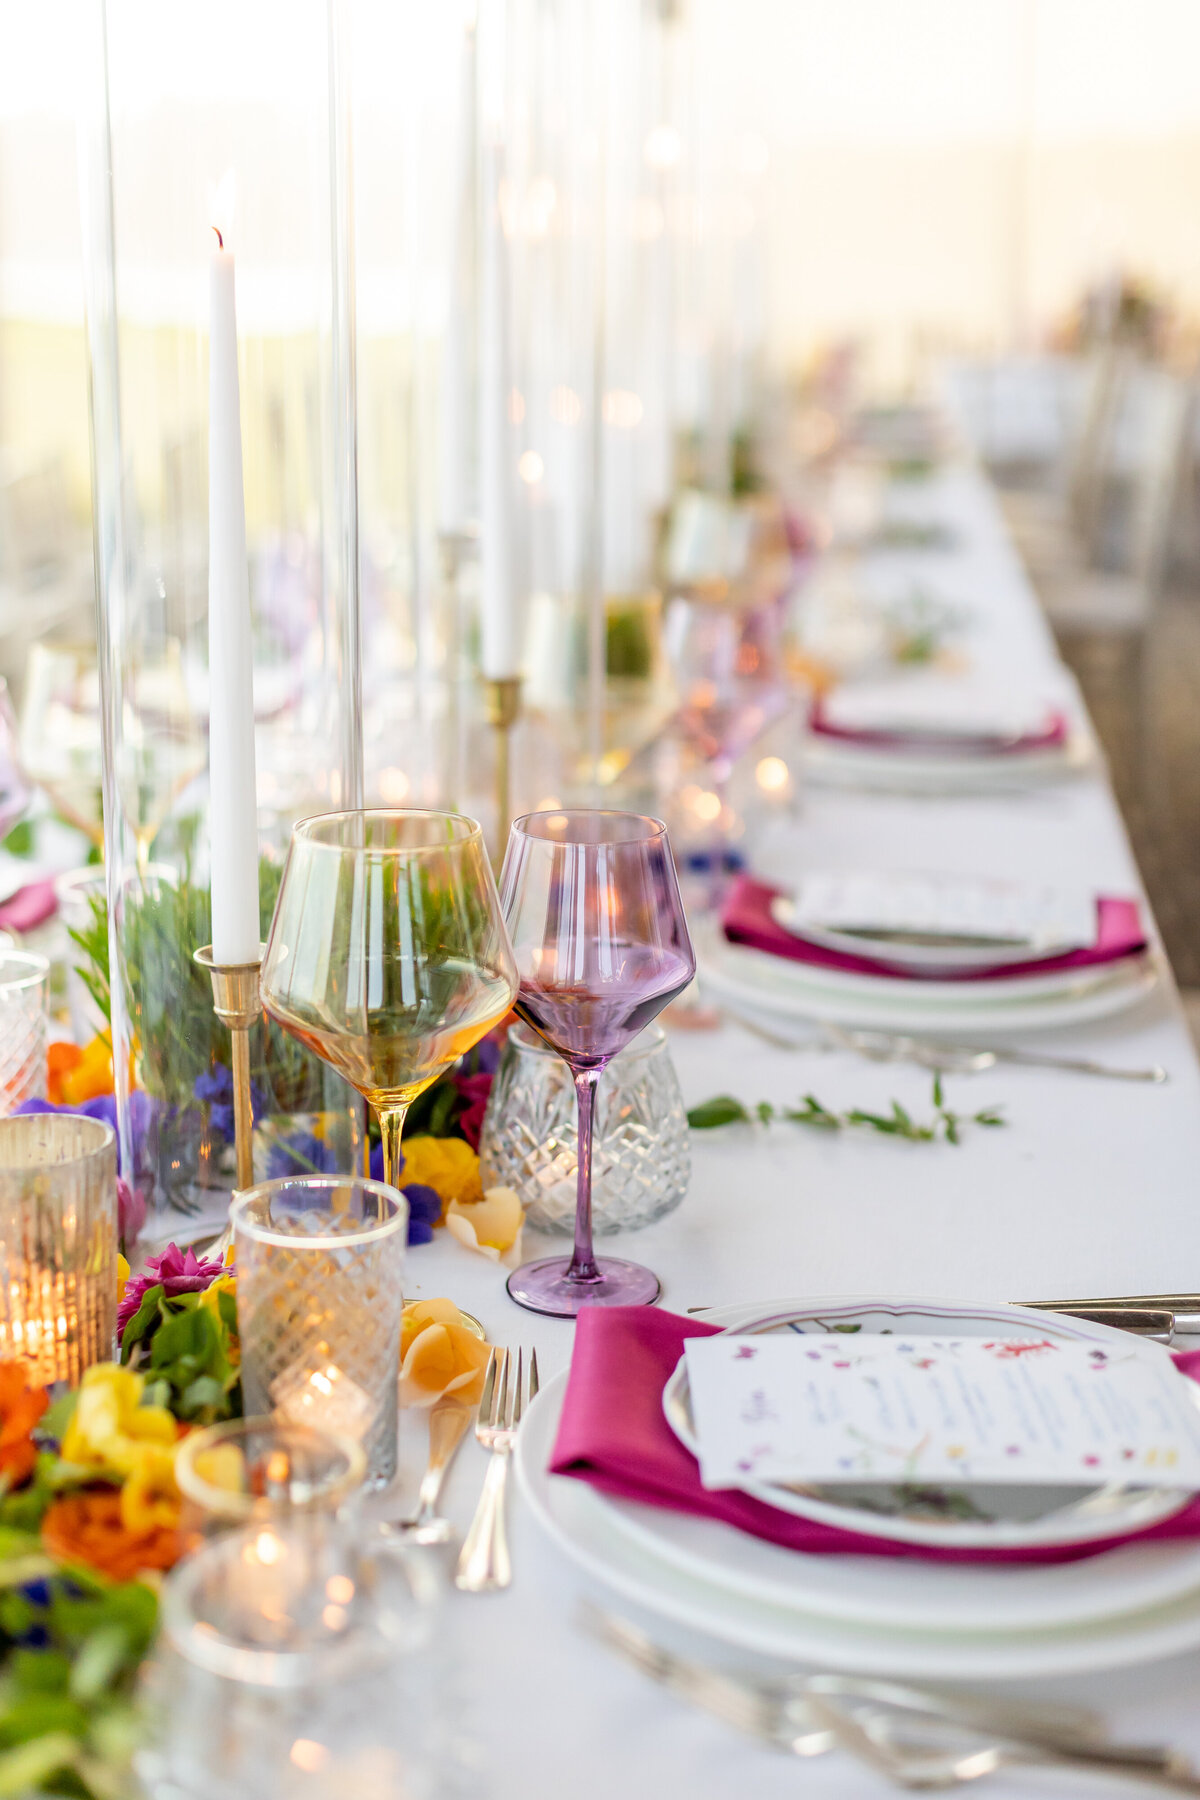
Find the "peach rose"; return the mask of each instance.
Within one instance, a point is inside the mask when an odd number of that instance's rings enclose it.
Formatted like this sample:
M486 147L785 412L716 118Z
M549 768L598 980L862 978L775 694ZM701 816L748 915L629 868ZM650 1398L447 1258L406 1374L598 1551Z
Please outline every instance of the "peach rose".
M415 1302L403 1308L400 1384L401 1404L427 1408L448 1394L467 1404L474 1405L479 1401L490 1348L464 1324L458 1308L446 1298Z
M488 1190L480 1201L470 1204L453 1201L447 1209L446 1225L451 1234L464 1246L508 1267L516 1267L521 1259L521 1237L524 1215L519 1197L511 1188L497 1187Z

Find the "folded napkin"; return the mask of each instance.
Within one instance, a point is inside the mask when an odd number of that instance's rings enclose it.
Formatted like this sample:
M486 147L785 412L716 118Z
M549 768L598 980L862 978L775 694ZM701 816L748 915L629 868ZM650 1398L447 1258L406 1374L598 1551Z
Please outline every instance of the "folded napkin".
M966 981L1001 980L1029 974L1047 974L1106 965L1144 950L1147 946L1136 899L1097 898L1097 935L1092 945L1042 959L937 973L932 977L919 968L894 964L880 957L844 952L811 942L785 929L772 915L771 903L783 890L741 874L730 887L720 914L726 940L808 965L855 974L892 976L910 980Z
M45 880L27 884L0 905L0 929L18 932L30 931L51 917L58 909L53 880Z
M880 749L922 755L943 755L948 757L1024 755L1064 747L1068 734L1067 716L1057 709L1048 714L1045 724L1035 729L1015 732L946 728L940 729L931 721L927 727L917 723L875 727L840 724L831 718L823 700L816 700L810 713L809 728L814 735L866 749Z
M662 1389L683 1354L685 1339L714 1334L718 1328L656 1309L585 1307L580 1314L560 1426L549 1466L551 1473L575 1477L613 1496L720 1521L787 1548L807 1553L913 1556L942 1561L1051 1563L1076 1560L1133 1541L1200 1537L1200 1496L1169 1520L1140 1532L1079 1545L983 1549L916 1545L844 1530L786 1513L737 1490L709 1491L702 1486L697 1462L671 1431L662 1412ZM1200 1380L1200 1350L1172 1358L1188 1378Z

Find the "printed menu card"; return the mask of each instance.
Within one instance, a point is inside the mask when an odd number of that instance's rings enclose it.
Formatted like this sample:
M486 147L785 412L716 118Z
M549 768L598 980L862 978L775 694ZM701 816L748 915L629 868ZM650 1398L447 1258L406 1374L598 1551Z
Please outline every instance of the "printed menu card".
M703 1483L713 1489L746 1483L946 1482L1098 1485L1115 1482L1200 1488L1200 1412L1195 1389L1156 1346L997 1338L936 1338L901 1335L724 1334L687 1340L685 1354Z

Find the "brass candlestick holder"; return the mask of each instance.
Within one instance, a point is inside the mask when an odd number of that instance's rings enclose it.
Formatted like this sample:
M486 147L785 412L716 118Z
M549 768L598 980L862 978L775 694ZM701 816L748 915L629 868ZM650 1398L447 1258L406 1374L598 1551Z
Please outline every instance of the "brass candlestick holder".
M262 1013L259 983L261 964L266 946L261 944L258 961L241 965L220 965L215 962L211 945L195 950L193 961L211 975L215 1014L230 1029L232 1044L232 1074L237 1177L237 1190L244 1190L254 1184L252 1139L253 1119L250 1068L249 1032Z
M511 731L520 715L521 680L518 676L484 679L485 716L495 735L495 795L496 799L497 863L503 860L511 823Z

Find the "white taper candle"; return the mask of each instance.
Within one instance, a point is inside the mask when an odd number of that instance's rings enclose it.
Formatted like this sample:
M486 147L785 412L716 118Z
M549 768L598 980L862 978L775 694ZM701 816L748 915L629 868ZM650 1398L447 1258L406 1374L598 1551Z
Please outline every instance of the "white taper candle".
M222 967L257 962L260 950L257 821L251 623L246 540L233 254L217 234L211 263L209 473L209 744L212 936L213 961Z
M513 460L510 406L512 383L509 337L509 296L507 243L501 212L504 162L502 149L492 145L486 153L484 191L485 205L481 307L482 315L480 373L481 513L481 667L486 679L505 679L519 674L519 652L513 565Z

